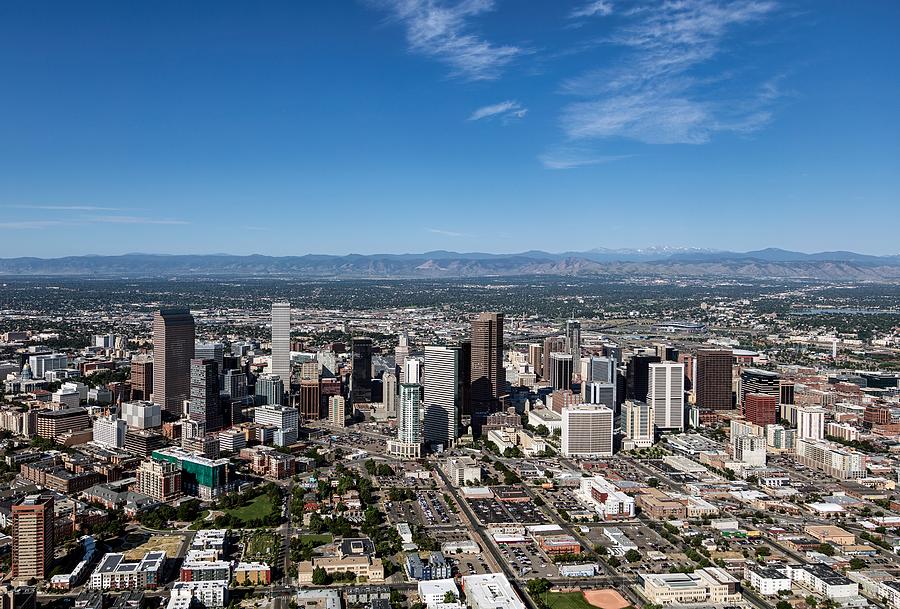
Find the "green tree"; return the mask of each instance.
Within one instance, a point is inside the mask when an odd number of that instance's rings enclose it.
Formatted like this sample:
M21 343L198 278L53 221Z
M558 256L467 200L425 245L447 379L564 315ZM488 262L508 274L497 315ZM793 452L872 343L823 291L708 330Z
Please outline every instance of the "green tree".
M641 560L642 556L638 550L631 549L626 552L624 556L627 561L631 563L637 562Z
M776 609L793 609L792 604L785 600L780 600L776 605Z
M817 606L817 602L815 597L812 595L807 595L804 600L807 606L813 608Z
M823 543L819 545L818 550L821 554L828 556L835 556L835 547L828 543Z
M330 582L328 575L324 568L320 567L316 567L313 571L312 580L313 585L328 585Z

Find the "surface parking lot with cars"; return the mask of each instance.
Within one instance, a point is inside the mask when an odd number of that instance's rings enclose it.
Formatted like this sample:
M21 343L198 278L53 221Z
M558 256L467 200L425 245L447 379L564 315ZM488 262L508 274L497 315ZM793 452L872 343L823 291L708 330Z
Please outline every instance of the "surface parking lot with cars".
M429 527L436 527L459 526L461 522L459 516L449 508L441 493L429 490L421 490L416 492L416 499L411 501L385 501L385 508L390 522L395 523L402 522Z
M508 544L502 543L498 544L499 548L504 559L515 573L521 578L528 579L535 577L560 577L556 566L538 547L535 542L530 540L524 543Z
M550 520L531 502L501 502L495 499L467 499L468 503L482 524L501 523L513 522L523 524L547 524Z

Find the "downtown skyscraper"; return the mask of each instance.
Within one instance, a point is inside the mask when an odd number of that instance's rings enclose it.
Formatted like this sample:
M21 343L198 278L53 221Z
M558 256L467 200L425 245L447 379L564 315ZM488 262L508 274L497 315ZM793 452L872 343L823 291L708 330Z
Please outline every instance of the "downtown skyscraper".
M172 308L159 310L153 317L153 345L154 349L153 372L153 401L161 405L163 409L177 417L181 415L184 401L189 398L190 388L190 362L194 358L195 336L195 325L194 318L187 309Z
M212 359L195 359L191 360L190 379L190 392L189 415L190 419L204 425L203 432L209 432L221 430L223 426L223 417L220 399L219 369L216 361Z
M696 369L695 402L702 409L726 410L733 408L732 386L733 353L731 349L699 349L696 355Z
M500 395L505 390L506 380L503 362L503 337L504 313L486 312L481 314L472 322L471 337L471 380L472 384L471 399L474 410L489 412L498 408Z
M649 364L649 386L647 396L647 402L651 407L654 414L654 424L657 429L675 430L682 431L684 427L684 368L682 364L667 362Z
M371 338L363 337L354 337L351 341L352 363L350 390L350 404L368 403L372 401L372 352L373 344Z
M460 348L439 346L425 346L424 385L424 422L423 439L426 444L442 446L447 449L454 444L458 436L458 426L461 399L459 382Z
M271 365L270 372L279 376L282 380L286 390L290 391L291 373L290 346L291 318L291 308L289 302L274 302L271 308Z

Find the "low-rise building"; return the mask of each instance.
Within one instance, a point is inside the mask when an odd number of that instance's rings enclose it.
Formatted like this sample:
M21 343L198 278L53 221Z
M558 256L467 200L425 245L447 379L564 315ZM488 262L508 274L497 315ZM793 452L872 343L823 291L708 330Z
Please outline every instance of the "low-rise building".
M640 573L639 577L643 583L643 594L650 602L663 605L680 604L697 604L701 603L712 604L741 603L740 582L723 569L714 567L708 567L689 573L674 573L666 574Z
M624 519L634 517L635 513L635 499L621 491L614 485L602 476L594 476L589 478L582 478L580 482L579 494L582 499L593 507L600 516L606 520Z
M470 609L525 609L525 606L513 589L508 579L503 574L484 574L482 575L471 575L462 577L462 586Z
M744 578L749 582L751 587L762 595L769 596L777 595L781 590L791 590L791 580L786 572L772 567L766 567L754 565L746 568Z
M463 457L450 457L445 463L444 470L450 480L457 486L464 486L468 484L479 484L481 481L481 467L479 463L471 457L465 456Z
M159 585L166 557L165 552L153 551L145 554L143 558L138 561L126 561L123 553L108 553L102 559L91 575L89 587L93 589L106 590L139 589L154 588Z
M857 596L859 592L859 584L840 574L823 564L805 564L797 566L788 566L788 574L793 583L798 584L811 591L832 599L839 599Z
M271 584L271 567L266 564L258 562L239 562L234 569L234 579L238 585L267 585Z
M406 571L408 576L414 580L438 580L452 577L452 568L443 555L439 552L432 552L425 562L417 553L411 553L406 556Z

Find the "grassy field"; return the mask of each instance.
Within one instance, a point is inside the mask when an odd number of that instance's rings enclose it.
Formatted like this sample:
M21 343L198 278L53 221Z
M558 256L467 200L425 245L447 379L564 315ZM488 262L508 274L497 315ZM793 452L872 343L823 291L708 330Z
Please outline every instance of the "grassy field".
M278 550L282 541L280 537L273 532L268 530L257 530L247 535L243 560L261 560L269 563L277 556Z
M246 505L240 507L227 510L228 514L246 523L256 520L262 519L269 515L275 508L271 499L267 494L263 494L256 497Z
M597 609L587 602L581 592L570 592L568 593L548 593L545 597L547 605L550 609Z
M178 555L178 551L182 542L182 538L178 536L153 536L144 543L124 553L126 560L140 560L148 551L165 551L168 558L174 558Z
M308 542L313 544L316 546L324 544L331 543L333 539L332 535L327 533L323 534L306 534L300 535L301 542Z

